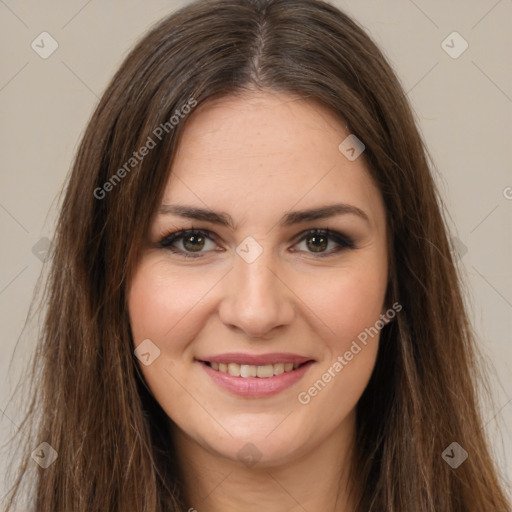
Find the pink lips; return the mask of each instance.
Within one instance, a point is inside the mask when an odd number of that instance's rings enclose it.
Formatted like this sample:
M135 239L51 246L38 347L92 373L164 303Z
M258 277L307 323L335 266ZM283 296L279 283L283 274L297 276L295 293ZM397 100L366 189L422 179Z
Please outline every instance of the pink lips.
M198 361L214 382L222 388L236 395L249 398L257 398L275 395L292 386L302 378L314 361L309 358L293 354L275 353L260 355L254 355L239 353L228 353L202 358ZM237 377L215 370L209 366L206 362L245 364L259 366L278 363L286 363L301 364L295 370L265 378L253 377Z

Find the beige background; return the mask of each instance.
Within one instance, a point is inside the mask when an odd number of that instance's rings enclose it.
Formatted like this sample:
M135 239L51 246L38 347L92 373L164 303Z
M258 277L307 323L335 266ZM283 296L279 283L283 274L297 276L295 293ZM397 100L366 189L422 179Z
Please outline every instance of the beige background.
M391 60L408 95L439 172L437 179L452 218L460 260L467 274L468 301L472 304L474 323L482 349L496 370L492 376L496 405L485 411L486 431L493 440L496 459L509 481L512 477L512 265L512 180L510 150L512 129L512 75L510 64L512 0L433 1L419 0L359 1L335 1L365 27ZM26 317L30 301L42 264L32 248L44 247L43 237L52 238L56 196L63 184L79 140L88 119L110 78L133 43L156 21L186 2L156 0L136 1L32 1L0 0L0 109L1 117L0 234L2 242L0 257L0 315L2 328L0 338L0 443L17 429L21 416L18 406L7 401L34 345L34 336L26 335L19 341L14 364L7 371ZM58 42L57 50L44 60L30 46L44 30ZM447 54L441 44L455 30L470 46L456 59ZM463 40L451 37L447 41L452 53L462 49ZM0 472L6 470L3 457ZM5 489L0 486L0 499Z

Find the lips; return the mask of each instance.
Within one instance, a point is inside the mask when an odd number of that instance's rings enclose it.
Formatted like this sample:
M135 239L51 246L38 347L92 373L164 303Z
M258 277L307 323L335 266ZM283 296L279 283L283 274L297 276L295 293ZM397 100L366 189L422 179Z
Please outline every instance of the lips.
M312 359L311 358L289 353L272 353L257 355L253 354L235 353L224 353L199 359L204 362L215 363L225 363L223 364L235 363L241 365L253 365L258 366L282 363L284 364L289 363L300 365Z
M236 363L210 363L210 367L223 373L226 373L232 376L247 378L253 377L266 378L279 375L285 372L292 371L300 366L292 363L278 363L266 365L240 365Z
M314 361L309 358L290 353L276 353L259 355L236 353L216 355L198 359L209 376L220 386L235 394L247 397L261 397L278 393L301 379L304 374Z

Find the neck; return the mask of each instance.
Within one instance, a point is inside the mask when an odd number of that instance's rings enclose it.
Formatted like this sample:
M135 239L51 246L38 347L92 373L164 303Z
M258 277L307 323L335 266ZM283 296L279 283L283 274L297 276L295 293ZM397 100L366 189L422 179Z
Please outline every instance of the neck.
M180 467L184 481L184 494L190 511L229 512L243 510L249 512L268 510L274 512L304 512L304 510L323 510L327 512L354 512L357 489L350 493L349 472L354 454L352 449L355 429L355 415L351 415L340 427L312 451L297 458L292 458L284 463L276 463L256 464L252 467L247 467L237 460L231 460L206 450L194 440L176 428L174 432Z

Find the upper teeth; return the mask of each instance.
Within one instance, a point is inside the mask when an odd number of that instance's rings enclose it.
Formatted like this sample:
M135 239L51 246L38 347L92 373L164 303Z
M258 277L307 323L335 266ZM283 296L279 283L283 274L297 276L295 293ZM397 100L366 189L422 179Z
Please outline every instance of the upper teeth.
M231 363L221 363L211 362L210 364L213 369L225 373L227 373L232 376L238 376L246 378L249 377L258 377L263 378L270 377L294 370L301 365L297 364L291 363L280 363L257 366L255 365L250 365Z

